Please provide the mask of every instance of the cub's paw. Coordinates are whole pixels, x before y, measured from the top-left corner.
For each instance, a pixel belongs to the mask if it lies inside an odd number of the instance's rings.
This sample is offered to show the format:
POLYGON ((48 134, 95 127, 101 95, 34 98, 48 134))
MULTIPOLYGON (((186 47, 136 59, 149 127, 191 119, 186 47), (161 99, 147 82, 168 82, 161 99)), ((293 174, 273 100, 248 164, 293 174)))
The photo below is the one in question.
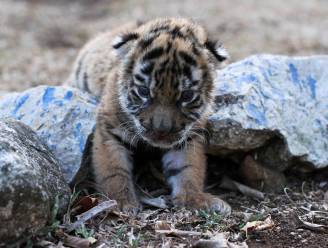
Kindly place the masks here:
POLYGON ((212 212, 217 212, 223 215, 227 216, 231 214, 231 208, 229 204, 219 198, 215 197, 210 194, 204 193, 194 193, 188 192, 188 193, 181 195, 176 196, 173 200, 173 202, 175 206, 191 208, 192 209, 201 209, 212 212))
POLYGON ((127 214, 137 215, 142 209, 142 207, 140 203, 136 202, 130 203, 132 202, 124 202, 120 201, 122 202, 118 203, 119 209, 123 212, 127 214))
POLYGON ((137 215, 142 209, 142 205, 136 200, 121 199, 117 199, 118 207, 121 211, 127 214, 132 215, 137 215))
POLYGON ((209 208, 208 210, 212 211, 217 212, 225 216, 229 216, 231 213, 231 207, 228 203, 221 199, 220 198, 211 196, 211 198, 209 202, 209 208))

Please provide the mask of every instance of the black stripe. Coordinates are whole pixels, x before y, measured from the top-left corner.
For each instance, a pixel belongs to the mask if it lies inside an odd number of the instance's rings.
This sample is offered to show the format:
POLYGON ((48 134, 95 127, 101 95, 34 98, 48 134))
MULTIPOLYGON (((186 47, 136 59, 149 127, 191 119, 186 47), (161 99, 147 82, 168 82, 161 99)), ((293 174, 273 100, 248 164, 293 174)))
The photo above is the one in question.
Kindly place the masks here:
POLYGON ((143 49, 145 49, 150 46, 153 42, 159 35, 160 34, 156 34, 156 35, 151 36, 153 37, 148 37, 144 39, 143 39, 139 42, 139 46, 143 49))
POLYGON ((171 177, 176 176, 182 172, 186 169, 192 166, 190 164, 186 164, 188 165, 185 165, 180 168, 168 169, 164 170, 164 176, 167 178, 171 177))
POLYGON ((168 64, 170 60, 169 59, 168 57, 167 59, 160 64, 161 69, 162 67, 166 67, 168 64))
POLYGON ((197 119, 201 118, 200 117, 200 114, 196 112, 190 112, 189 114, 193 116, 197 119))
POLYGON ((124 72, 126 73, 124 74, 132 74, 133 69, 135 64, 135 60, 130 60, 130 61, 127 66, 124 72))
POLYGON ((182 114, 185 118, 190 120, 193 121, 197 120, 198 119, 192 116, 188 116, 190 115, 182 112, 181 111, 182 114))
POLYGON ((82 63, 82 59, 84 58, 81 58, 78 63, 78 65, 75 75, 76 81, 78 81, 80 72, 81 72, 82 63))
POLYGON ((181 69, 182 66, 180 66, 179 61, 177 57, 177 52, 175 49, 173 52, 173 58, 172 65, 171 69, 174 74, 180 75, 182 71, 182 67, 181 69))
POLYGON ((180 51, 179 54, 180 57, 187 63, 191 65, 196 66, 197 64, 196 60, 190 55, 183 51, 180 51))
POLYGON ((160 31, 168 31, 170 27, 169 25, 161 25, 163 26, 156 27, 149 31, 152 33, 156 33, 160 31))
POLYGON ((197 96, 196 96, 193 100, 188 103, 188 105, 191 105, 195 103, 200 100, 200 95, 199 95, 197 96))
POLYGON ((150 60, 160 57, 164 52, 164 49, 162 47, 158 47, 156 48, 155 48, 150 51, 144 55, 143 60, 143 61, 150 60))
POLYGON ((173 43, 169 42, 168 41, 166 49, 166 53, 168 53, 171 49, 172 48, 172 44, 173 43))
POLYGON ((134 101, 135 101, 134 105, 139 104, 143 103, 142 102, 142 99, 139 95, 135 90, 131 90, 130 92, 132 96, 134 101))
POLYGON ((149 75, 152 71, 154 67, 154 63, 148 63, 148 64, 141 68, 141 72, 146 75, 149 75))
POLYGON ((189 111, 190 110, 199 109, 203 104, 203 103, 201 100, 200 103, 196 104, 192 106, 188 106, 189 111))
POLYGON ((86 72, 84 72, 83 77, 83 88, 86 92, 90 93, 90 90, 88 84, 88 76, 86 72))
POLYGON ((136 80, 137 79, 139 81, 144 83, 145 82, 145 78, 143 77, 139 74, 135 74, 134 76, 136 80))
POLYGON ((110 132, 110 130, 114 129, 114 126, 106 120, 104 120, 103 124, 104 124, 107 131, 110 132))
POLYGON ((159 90, 160 89, 163 87, 164 83, 164 79, 163 78, 158 81, 156 81, 156 86, 159 90))
POLYGON ((139 38, 139 35, 136 33, 126 33, 128 34, 123 34, 121 37, 122 41, 115 44, 113 46, 114 49, 118 49, 119 48, 126 43, 131 40, 134 40, 139 38))
POLYGON ((191 76, 192 74, 191 75, 191 70, 189 66, 184 66, 183 68, 183 72, 186 77, 190 80, 192 80, 191 76))
POLYGON ((206 41, 204 45, 205 45, 205 46, 214 56, 219 62, 221 62, 227 59, 225 58, 227 57, 224 57, 218 54, 217 51, 216 46, 216 42, 214 42, 209 40, 207 41, 206 41))
POLYGON ((185 38, 185 37, 181 31, 180 32, 180 27, 176 27, 169 32, 173 38, 177 37, 184 38, 185 38))
POLYGON ((195 86, 199 84, 201 82, 199 80, 195 80, 191 82, 191 86, 195 86))
POLYGON ((197 41, 194 33, 192 29, 188 27, 186 30, 186 32, 188 35, 189 37, 190 35, 190 39, 191 38, 196 41, 197 41))
POLYGON ((200 51, 198 49, 195 44, 193 44, 192 49, 194 54, 198 56, 199 54, 200 56, 200 51))

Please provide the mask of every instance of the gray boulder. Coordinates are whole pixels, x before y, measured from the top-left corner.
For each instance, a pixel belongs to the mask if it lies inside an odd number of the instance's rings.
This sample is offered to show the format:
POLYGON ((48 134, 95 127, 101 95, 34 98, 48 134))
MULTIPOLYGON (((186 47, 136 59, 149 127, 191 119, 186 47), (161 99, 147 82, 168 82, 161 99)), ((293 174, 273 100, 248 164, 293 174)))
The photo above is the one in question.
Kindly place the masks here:
POLYGON ((225 69, 218 71, 216 86, 216 103, 215 112, 209 119, 209 127, 213 134, 209 149, 212 154, 219 155, 253 150, 257 157, 265 164, 280 170, 284 170, 294 161, 302 162, 315 168, 322 168, 328 166, 328 56, 292 57, 265 55, 257 55, 245 59, 239 62, 230 65, 225 69))
POLYGON ((65 179, 69 182, 73 179, 80 166, 82 155, 87 138, 94 128, 95 122, 95 109, 98 101, 93 97, 76 89, 65 87, 40 86, 25 91, 21 93, 11 93, 0 97, 0 118, 9 117, 20 121, 32 128, 49 148, 60 162, 64 173, 65 179))
POLYGON ((45 226, 50 219, 55 203, 59 203, 59 209, 65 211, 69 201, 70 194, 70 190, 60 170, 59 162, 55 158, 46 146, 40 141, 35 132, 25 125, 17 121, 5 120, 0 120, 0 224, 0 241, 5 242, 18 238, 25 234, 32 233, 45 226))
MULTIPOLYGON (((249 152, 255 154, 259 162, 275 169, 283 171, 294 161, 300 161, 314 168, 322 168, 328 166, 328 84, 328 56, 298 57, 293 57, 266 55, 255 55, 230 65, 217 73, 216 88, 216 104, 214 113, 209 117, 209 129, 212 135, 208 149, 209 153, 216 155, 243 154, 249 152)), ((88 136, 93 130, 95 123, 97 100, 93 97, 76 89, 61 87, 54 87, 42 86, 20 93, 8 94, 0 99, 0 118, 9 116, 20 120, 34 129, 62 163, 66 180, 71 181, 79 168, 84 147, 88 136)))

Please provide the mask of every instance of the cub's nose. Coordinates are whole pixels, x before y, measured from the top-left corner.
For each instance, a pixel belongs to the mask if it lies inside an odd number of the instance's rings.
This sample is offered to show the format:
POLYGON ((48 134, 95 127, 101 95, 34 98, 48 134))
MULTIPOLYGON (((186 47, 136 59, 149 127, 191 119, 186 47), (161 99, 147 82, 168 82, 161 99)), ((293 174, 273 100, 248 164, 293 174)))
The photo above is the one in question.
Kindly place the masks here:
POLYGON ((153 132, 159 134, 157 135, 163 136, 168 134, 171 133, 174 125, 171 120, 167 119, 159 119, 153 118, 152 125, 152 130, 153 132))

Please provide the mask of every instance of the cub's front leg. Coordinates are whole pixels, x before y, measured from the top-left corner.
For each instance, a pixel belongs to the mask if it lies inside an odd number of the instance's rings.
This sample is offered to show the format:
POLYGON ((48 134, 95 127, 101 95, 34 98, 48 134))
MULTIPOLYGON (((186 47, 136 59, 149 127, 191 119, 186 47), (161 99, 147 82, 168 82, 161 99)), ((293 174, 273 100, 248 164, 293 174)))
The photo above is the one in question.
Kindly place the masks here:
POLYGON ((136 213, 141 206, 137 198, 132 177, 132 171, 133 165, 129 152, 115 137, 104 130, 102 130, 102 126, 98 125, 96 128, 93 145, 93 152, 92 159, 95 178, 99 191, 103 192, 112 199, 117 200, 119 208, 126 212, 136 213))
POLYGON ((204 187, 206 168, 206 156, 204 152, 204 145, 195 140, 189 143, 186 147, 180 150, 171 150, 164 155, 162 160, 163 164, 163 170, 172 191, 172 200, 175 205, 189 208, 202 209, 210 211, 216 211, 228 215, 231 211, 231 207, 224 201, 210 194, 204 192, 204 187))

